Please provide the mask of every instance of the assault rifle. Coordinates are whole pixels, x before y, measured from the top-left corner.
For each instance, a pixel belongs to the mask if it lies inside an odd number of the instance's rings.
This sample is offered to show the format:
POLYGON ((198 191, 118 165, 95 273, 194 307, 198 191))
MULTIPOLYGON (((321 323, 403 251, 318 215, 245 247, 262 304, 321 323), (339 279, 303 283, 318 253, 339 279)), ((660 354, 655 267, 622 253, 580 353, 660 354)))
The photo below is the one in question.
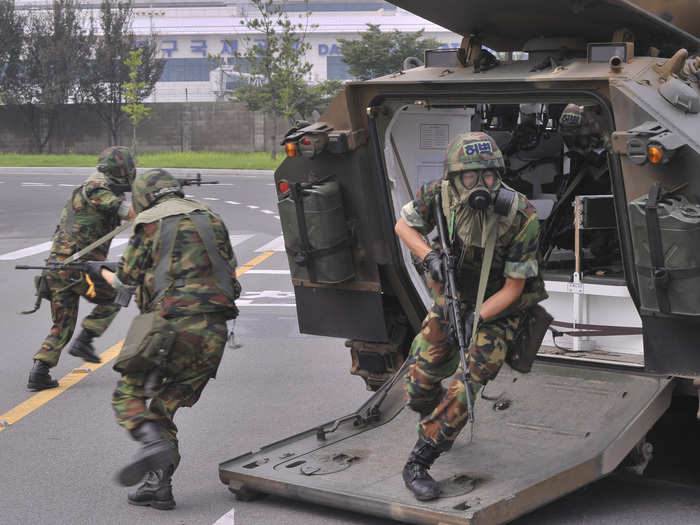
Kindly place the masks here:
POLYGON ((468 408, 468 421, 473 424, 474 420, 472 397, 469 384, 470 376, 467 357, 472 345, 472 340, 465 341, 464 322, 459 302, 455 274, 455 259, 451 252, 450 243, 447 236, 445 220, 442 211, 441 195, 436 195, 435 211, 436 223, 439 234, 445 269, 445 278, 444 289, 445 305, 449 323, 456 334, 461 365, 463 372, 463 380, 468 408))
MULTIPOLYGON (((201 173, 197 173, 195 177, 187 178, 176 178, 182 187, 189 186, 198 186, 205 185, 218 184, 219 181, 203 181, 201 173)), ((131 192, 131 184, 109 184, 108 186, 113 192, 118 194, 122 193, 131 192)))
MULTIPOLYGON (((62 270, 73 270, 80 271, 85 273, 89 288, 86 294, 89 298, 94 298, 96 294, 93 280, 90 276, 90 272, 95 273, 99 273, 103 267, 112 272, 116 272, 118 262, 100 261, 85 261, 83 262, 73 262, 69 263, 49 262, 42 266, 22 265, 16 265, 14 269, 23 270, 51 270, 55 271, 62 270)), ((116 295, 114 303, 121 306, 126 307, 129 305, 133 293, 119 290, 116 295)))

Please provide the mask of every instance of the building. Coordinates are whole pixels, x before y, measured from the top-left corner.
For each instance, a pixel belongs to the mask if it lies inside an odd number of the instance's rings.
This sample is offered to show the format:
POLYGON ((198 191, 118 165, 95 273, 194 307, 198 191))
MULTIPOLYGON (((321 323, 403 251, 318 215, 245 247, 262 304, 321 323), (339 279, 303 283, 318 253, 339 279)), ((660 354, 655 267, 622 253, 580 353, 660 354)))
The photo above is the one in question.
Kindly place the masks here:
MULTIPOLYGON (((162 77, 149 101, 154 102, 213 101, 222 95, 227 83, 231 86, 235 73, 212 72, 215 66, 208 56, 219 55, 223 58, 232 57, 235 50, 245 45, 247 35, 255 42, 256 35, 251 35, 241 23, 247 17, 255 17, 255 9, 248 0, 134 0, 134 32, 145 39, 154 34, 163 57, 167 60, 162 77)), ((304 15, 308 8, 311 12, 307 37, 311 47, 306 59, 313 65, 308 81, 315 82, 330 79, 349 79, 347 69, 341 58, 337 42, 338 38, 351 39, 366 29, 366 23, 378 24, 385 31, 395 30, 413 32, 424 28, 426 37, 433 37, 446 45, 457 47, 461 37, 386 2, 375 0, 362 0, 351 2, 340 0, 289 0, 283 3, 291 18, 304 15)), ((21 9, 44 8, 48 5, 47 0, 16 0, 16 6, 21 9)), ((91 9, 99 9, 99 0, 90 0, 87 5, 91 9)))

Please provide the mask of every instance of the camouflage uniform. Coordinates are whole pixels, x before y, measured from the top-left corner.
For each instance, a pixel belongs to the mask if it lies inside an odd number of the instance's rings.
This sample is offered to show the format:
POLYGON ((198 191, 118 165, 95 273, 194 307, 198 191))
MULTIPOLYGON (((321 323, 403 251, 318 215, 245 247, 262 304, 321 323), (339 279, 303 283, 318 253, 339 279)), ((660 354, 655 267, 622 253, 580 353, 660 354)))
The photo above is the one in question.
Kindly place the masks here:
MULTIPOLYGON (((153 305, 157 293, 154 275, 154 261, 169 254, 160 254, 161 221, 138 224, 119 263, 115 278, 115 287, 137 286, 137 301, 141 312, 154 311, 169 321, 176 334, 176 341, 161 372, 165 378, 150 396, 143 391, 147 373, 127 374, 122 376, 113 395, 112 404, 118 424, 132 432, 145 422, 152 421, 158 424, 163 438, 168 441, 175 451, 174 470, 179 462, 177 428, 173 420, 178 408, 193 406, 199 398, 209 379, 214 378, 222 356, 227 336, 226 320, 236 317, 238 312, 232 299, 221 291, 204 244, 193 222, 188 215, 181 215, 182 219, 178 222, 168 273, 174 281, 163 298, 153 305)), ((220 218, 203 204, 198 202, 209 220, 218 252, 229 264, 237 298, 241 288, 235 277, 235 259, 226 227, 220 218)), ((158 173, 168 173, 163 170, 152 170, 134 180, 134 203, 137 211, 148 207, 139 201, 137 186, 145 181, 158 185, 158 173)), ((176 192, 168 191, 157 200, 159 204, 170 199, 183 200, 181 190, 176 192)))
MULTIPOLYGON (((471 389, 474 394, 491 379, 495 378, 503 363, 508 349, 523 318, 523 310, 535 304, 546 296, 538 265, 538 244, 539 226, 534 209, 523 195, 517 193, 518 209, 516 219, 508 230, 498 236, 486 292, 486 299, 502 288, 506 277, 526 280, 525 287, 519 299, 498 315, 480 323, 468 361, 471 377, 471 389)), ((456 372, 462 373, 457 345, 448 341, 448 324, 442 284, 429 278, 428 282, 434 302, 413 342, 410 353, 410 363, 405 386, 410 405, 417 406, 434 399, 440 392, 440 382, 456 372)), ((418 424, 420 438, 441 450, 448 450, 467 419, 467 404, 464 386, 460 375, 455 377, 439 405, 418 424)), ((473 312, 484 249, 472 246, 463 247, 456 236, 453 245, 454 252, 461 261, 457 274, 457 283, 464 310, 473 312)), ((434 227, 435 196, 441 191, 441 181, 437 180, 420 187, 414 200, 403 208, 402 217, 410 226, 426 236, 434 227)))
MULTIPOLYGON (((136 172, 128 149, 120 147, 106 148, 100 157, 98 167, 102 172, 95 173, 73 191, 61 214, 60 222, 55 231, 49 261, 60 262, 89 245, 118 226, 125 215, 123 194, 117 194, 110 187, 110 183, 126 183, 129 176, 113 173, 122 166, 127 166, 127 171, 136 172)), ((83 274, 77 271, 62 270, 58 271, 45 271, 44 275, 50 288, 52 320, 53 324, 48 335, 33 359, 41 361, 50 367, 56 366, 63 348, 72 337, 77 320, 80 295, 98 306, 82 321, 82 327, 95 336, 101 336, 121 308, 113 303, 115 291, 104 282, 95 281, 94 296, 83 274)), ((109 240, 85 256, 86 260, 106 260, 110 245, 109 240)))

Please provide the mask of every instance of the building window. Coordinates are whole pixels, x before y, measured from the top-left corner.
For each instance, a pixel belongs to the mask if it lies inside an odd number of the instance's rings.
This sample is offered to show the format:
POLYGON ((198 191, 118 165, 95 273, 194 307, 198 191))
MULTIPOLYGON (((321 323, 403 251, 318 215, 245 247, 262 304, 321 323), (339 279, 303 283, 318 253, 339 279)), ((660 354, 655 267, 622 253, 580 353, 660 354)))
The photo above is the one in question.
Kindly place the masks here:
POLYGON ((166 60, 165 66, 159 82, 175 82, 198 81, 209 81, 209 72, 215 68, 215 64, 207 58, 172 58, 166 60))
POLYGON ((342 61, 342 56, 333 55, 335 56, 326 56, 327 64, 327 79, 343 80, 352 79, 352 75, 348 71, 348 65, 342 61))

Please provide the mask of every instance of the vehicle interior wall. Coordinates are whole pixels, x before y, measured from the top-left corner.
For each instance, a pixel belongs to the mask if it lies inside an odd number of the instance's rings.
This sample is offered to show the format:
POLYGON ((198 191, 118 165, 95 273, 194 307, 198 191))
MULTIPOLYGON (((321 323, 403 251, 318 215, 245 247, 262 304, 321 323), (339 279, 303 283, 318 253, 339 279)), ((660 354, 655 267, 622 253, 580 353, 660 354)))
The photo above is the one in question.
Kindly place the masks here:
MULTIPOLYGON (((541 229, 542 270, 549 296, 543 304, 555 317, 555 322, 582 325, 598 325, 639 328, 641 321, 627 288, 623 269, 608 166, 610 129, 597 106, 584 106, 586 115, 595 121, 594 132, 573 136, 563 134, 559 128, 559 118, 567 104, 528 103, 524 104, 482 104, 439 106, 409 104, 396 108, 390 121, 380 133, 383 138, 384 155, 389 178, 396 221, 404 204, 411 200, 421 185, 442 177, 446 146, 457 134, 472 130, 480 130, 490 134, 497 142, 506 159, 505 184, 525 194, 537 211, 541 229), (584 215, 575 226, 573 204, 578 201, 584 215), (576 247, 577 228, 579 241, 578 253, 576 247)), ((550 331, 543 344, 556 352, 577 354, 598 352, 642 355, 642 338, 639 334, 583 337, 554 336, 550 331)), ((422 265, 402 246, 404 260, 414 285, 428 307, 431 301, 422 273, 422 265)), ((427 239, 432 240, 436 235, 434 231, 427 239)))

